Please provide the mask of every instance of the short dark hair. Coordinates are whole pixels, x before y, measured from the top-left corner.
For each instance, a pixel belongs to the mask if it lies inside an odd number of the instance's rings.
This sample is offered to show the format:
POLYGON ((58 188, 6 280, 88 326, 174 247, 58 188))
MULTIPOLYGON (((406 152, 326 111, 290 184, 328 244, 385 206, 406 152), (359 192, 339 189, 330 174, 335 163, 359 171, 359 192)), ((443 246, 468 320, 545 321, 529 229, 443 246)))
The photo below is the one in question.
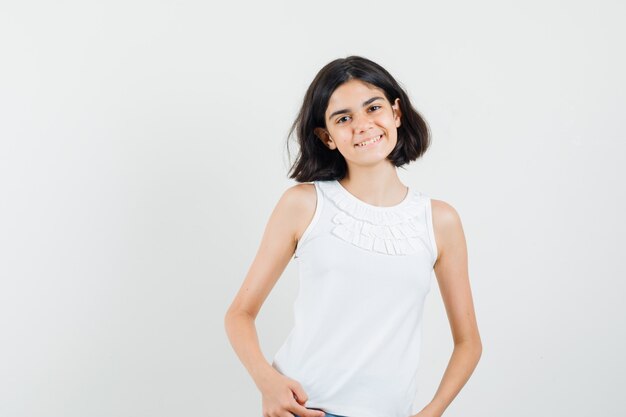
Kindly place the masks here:
POLYGON ((347 174, 347 163, 337 149, 332 150, 326 147, 313 131, 318 127, 326 128, 325 115, 331 94, 342 84, 352 79, 357 79, 383 90, 388 102, 393 103, 396 98, 400 98, 401 124, 398 130, 397 145, 387 158, 398 168, 421 157, 430 145, 430 133, 427 123, 412 105, 407 94, 389 72, 375 62, 360 56, 350 56, 331 61, 319 71, 305 93, 303 103, 298 114, 289 131, 288 141, 296 131, 299 150, 296 160, 289 170, 288 176, 299 182, 307 182, 317 180, 325 180, 342 179, 347 174))

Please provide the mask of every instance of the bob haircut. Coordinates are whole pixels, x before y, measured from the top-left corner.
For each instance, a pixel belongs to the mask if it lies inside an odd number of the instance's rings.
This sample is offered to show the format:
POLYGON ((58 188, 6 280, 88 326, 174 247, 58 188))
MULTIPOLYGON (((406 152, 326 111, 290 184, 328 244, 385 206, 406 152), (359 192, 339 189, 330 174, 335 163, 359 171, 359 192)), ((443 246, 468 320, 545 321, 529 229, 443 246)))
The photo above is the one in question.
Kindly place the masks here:
POLYGON ((289 171, 289 177, 299 182, 308 182, 316 180, 338 180, 344 178, 348 168, 345 159, 337 149, 330 150, 313 131, 318 127, 326 128, 325 115, 330 98, 335 89, 349 80, 356 79, 381 89, 391 104, 399 97, 401 114, 401 124, 398 129, 397 144, 387 158, 398 168, 421 157, 430 145, 430 135, 427 123, 413 107, 407 94, 394 78, 384 68, 372 61, 359 56, 350 56, 331 61, 320 70, 308 88, 298 115, 289 130, 288 140, 296 130, 299 151, 295 162, 289 171))

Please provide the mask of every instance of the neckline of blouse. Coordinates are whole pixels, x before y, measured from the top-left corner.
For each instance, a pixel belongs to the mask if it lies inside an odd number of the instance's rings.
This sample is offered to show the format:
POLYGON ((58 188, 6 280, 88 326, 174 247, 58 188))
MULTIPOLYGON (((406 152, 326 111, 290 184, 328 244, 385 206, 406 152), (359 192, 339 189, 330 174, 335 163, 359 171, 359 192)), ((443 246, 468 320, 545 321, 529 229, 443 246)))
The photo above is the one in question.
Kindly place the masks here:
POLYGON ((348 198, 354 202, 358 204, 373 210, 378 211, 392 211, 400 209, 407 205, 411 199, 412 190, 411 187, 407 186, 407 191, 405 196, 402 201, 394 205, 390 206, 378 206, 367 203, 357 197, 351 193, 337 180, 333 180, 332 182, 339 191, 348 198))

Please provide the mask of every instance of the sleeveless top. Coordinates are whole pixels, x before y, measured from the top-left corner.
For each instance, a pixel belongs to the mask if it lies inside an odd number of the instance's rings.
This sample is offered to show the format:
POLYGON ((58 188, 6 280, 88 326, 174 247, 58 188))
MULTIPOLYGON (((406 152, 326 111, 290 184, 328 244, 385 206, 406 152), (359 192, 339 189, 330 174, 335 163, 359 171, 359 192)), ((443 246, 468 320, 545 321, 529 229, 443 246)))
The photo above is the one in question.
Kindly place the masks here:
POLYGON ((281 373, 299 382, 308 396, 305 406, 348 417, 407 417, 416 413, 413 404, 417 391, 416 378, 421 346, 422 316, 425 298, 430 289, 437 252, 432 223, 431 201, 429 197, 410 187, 404 200, 395 206, 385 207, 370 205, 350 193, 337 180, 314 181, 317 197, 316 211, 296 247, 294 256, 299 266, 299 289, 294 305, 294 326, 272 361, 272 366, 281 373))

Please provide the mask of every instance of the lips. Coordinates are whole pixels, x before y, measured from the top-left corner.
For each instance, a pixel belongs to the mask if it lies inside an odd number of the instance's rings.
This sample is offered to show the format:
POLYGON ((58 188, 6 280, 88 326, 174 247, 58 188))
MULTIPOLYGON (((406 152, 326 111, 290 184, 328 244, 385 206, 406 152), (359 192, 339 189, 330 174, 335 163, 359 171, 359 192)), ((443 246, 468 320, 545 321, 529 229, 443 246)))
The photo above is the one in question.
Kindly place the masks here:
POLYGON ((378 134, 380 135, 373 136, 369 138, 363 140, 355 144, 354 146, 361 146, 359 145, 365 142, 372 141, 370 140, 382 139, 382 134, 378 134))

